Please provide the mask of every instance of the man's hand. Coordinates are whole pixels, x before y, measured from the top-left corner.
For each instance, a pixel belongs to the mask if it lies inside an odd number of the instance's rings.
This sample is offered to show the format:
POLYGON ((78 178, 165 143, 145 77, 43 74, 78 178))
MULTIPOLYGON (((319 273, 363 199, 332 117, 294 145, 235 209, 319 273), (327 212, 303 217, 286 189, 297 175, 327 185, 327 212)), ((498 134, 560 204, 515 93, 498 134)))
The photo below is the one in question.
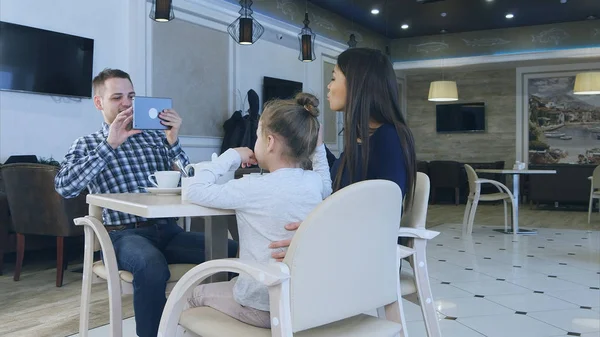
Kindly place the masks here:
POLYGON ((141 133, 141 130, 136 130, 128 129, 131 123, 133 118, 132 107, 131 107, 119 113, 111 124, 109 128, 109 133, 107 139, 108 144, 114 149, 121 145, 127 138, 135 134, 141 133))
MULTIPOLYGON (((269 248, 273 249, 284 248, 288 248, 291 243, 291 239, 287 239, 289 240, 284 240, 272 242, 269 246, 269 248)), ((282 251, 276 251, 271 254, 272 258, 276 259, 278 262, 282 262, 285 257, 286 253, 286 249, 282 251)), ((289 231, 293 231, 297 230, 300 226, 302 222, 295 222, 289 224, 285 226, 285 229, 289 231)))
POLYGON ((175 110, 171 109, 165 109, 158 115, 161 120, 161 124, 170 127, 165 132, 167 140, 171 146, 177 142, 178 138, 178 134, 182 123, 182 119, 175 110))
POLYGON ((253 151, 247 147, 240 147, 233 149, 238 152, 241 158, 241 164, 242 168, 243 168, 258 164, 255 155, 253 151))

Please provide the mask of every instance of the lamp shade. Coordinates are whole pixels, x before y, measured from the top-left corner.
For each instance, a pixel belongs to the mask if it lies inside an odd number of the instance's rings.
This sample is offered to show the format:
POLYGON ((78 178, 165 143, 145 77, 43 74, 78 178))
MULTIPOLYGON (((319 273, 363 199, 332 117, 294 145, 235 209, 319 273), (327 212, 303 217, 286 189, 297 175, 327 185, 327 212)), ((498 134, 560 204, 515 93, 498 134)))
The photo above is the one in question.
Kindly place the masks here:
POLYGON ((454 101, 458 100, 457 86, 456 82, 452 81, 434 81, 430 83, 430 88, 428 100, 437 102, 448 101, 454 101))
POLYGON ((172 0, 153 0, 152 8, 149 17, 153 20, 159 22, 166 22, 170 21, 174 19, 174 12, 172 4, 172 0))
POLYGON ((301 31, 298 35, 299 43, 299 55, 298 59, 304 62, 313 62, 316 58, 314 47, 314 45, 316 34, 312 32, 311 28, 309 28, 309 24, 308 13, 305 13, 304 26, 301 31))
POLYGON ((350 48, 354 48, 356 47, 358 42, 357 41, 355 35, 356 34, 350 34, 349 41, 347 43, 349 47, 350 48))
POLYGON ((240 16, 228 26, 228 31, 231 37, 240 45, 250 45, 256 42, 261 37, 264 32, 264 27, 252 17, 253 11, 251 7, 253 3, 252 0, 240 0, 239 2, 241 7, 239 12, 240 16))
POLYGON ((600 94, 600 72, 584 72, 576 75, 573 93, 579 95, 595 95, 600 94))

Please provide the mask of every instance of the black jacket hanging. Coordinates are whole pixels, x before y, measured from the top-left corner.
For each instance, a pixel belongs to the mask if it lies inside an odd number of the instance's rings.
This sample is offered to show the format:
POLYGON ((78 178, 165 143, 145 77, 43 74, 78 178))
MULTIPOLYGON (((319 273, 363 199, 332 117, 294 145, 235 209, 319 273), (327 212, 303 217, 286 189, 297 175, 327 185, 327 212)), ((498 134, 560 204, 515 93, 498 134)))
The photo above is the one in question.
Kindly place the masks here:
POLYGON ((259 116, 259 99, 257 94, 254 90, 250 89, 247 94, 248 95, 249 109, 248 114, 242 117, 242 110, 235 111, 231 118, 226 121, 223 126, 225 133, 221 149, 221 154, 230 148, 241 147, 247 147, 253 150, 256 140, 256 134, 258 126, 259 116))

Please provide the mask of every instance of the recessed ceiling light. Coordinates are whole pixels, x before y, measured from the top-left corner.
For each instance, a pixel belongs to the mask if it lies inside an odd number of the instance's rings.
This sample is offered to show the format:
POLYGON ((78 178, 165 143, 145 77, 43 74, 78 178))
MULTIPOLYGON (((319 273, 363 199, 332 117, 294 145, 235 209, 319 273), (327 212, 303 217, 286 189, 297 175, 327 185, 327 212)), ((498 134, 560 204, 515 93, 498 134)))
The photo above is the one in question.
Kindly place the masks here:
POLYGON ((440 15, 443 17, 446 17, 447 15, 447 13, 446 12, 442 12, 440 15))
POLYGON ((510 13, 509 13, 504 16, 508 19, 510 19, 514 18, 514 14, 510 13))
POLYGON ((567 2, 567 0, 560 0, 560 4, 561 3, 563 4, 567 2))
POLYGON ((409 27, 409 25, 408 24, 404 24, 400 27, 403 29, 408 29, 409 27))
POLYGON ((374 9, 371 10, 371 14, 372 14, 376 15, 380 13, 379 9, 374 8, 374 9))
POLYGON ((486 2, 493 2, 495 0, 486 0, 486 2))

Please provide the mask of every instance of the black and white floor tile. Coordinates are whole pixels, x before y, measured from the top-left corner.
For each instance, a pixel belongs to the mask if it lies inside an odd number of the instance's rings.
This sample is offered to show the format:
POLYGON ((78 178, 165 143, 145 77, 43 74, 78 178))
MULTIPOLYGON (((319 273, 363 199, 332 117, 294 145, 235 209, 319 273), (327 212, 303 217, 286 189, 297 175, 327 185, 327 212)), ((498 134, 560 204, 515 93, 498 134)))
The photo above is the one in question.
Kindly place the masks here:
MULTIPOLYGON (((428 245, 428 264, 433 293, 440 320, 443 336, 485 336, 496 337, 515 336, 540 337, 569 336, 600 337, 600 241, 600 232, 575 230, 539 229, 537 235, 520 235, 514 243, 513 236, 494 232, 492 227, 475 226, 473 233, 469 238, 462 238, 460 224, 448 224, 432 228, 442 233, 428 245)), ((412 336, 426 336, 419 307, 411 303, 407 303, 408 334, 412 336)))
MULTIPOLYGON (((514 243, 513 236, 494 232, 492 227, 476 226, 468 239, 461 236, 461 224, 446 224, 432 228, 442 233, 428 245, 428 262, 431 284, 439 317, 440 326, 444 337, 550 337, 567 336, 600 337, 600 232, 575 230, 539 229, 537 235, 520 235, 514 243)), ((420 309, 416 304, 404 300, 408 336, 426 336, 420 309)), ((124 320, 124 337, 135 336, 134 318, 124 320)), ((107 336, 107 326, 90 331, 89 337, 107 336)))

